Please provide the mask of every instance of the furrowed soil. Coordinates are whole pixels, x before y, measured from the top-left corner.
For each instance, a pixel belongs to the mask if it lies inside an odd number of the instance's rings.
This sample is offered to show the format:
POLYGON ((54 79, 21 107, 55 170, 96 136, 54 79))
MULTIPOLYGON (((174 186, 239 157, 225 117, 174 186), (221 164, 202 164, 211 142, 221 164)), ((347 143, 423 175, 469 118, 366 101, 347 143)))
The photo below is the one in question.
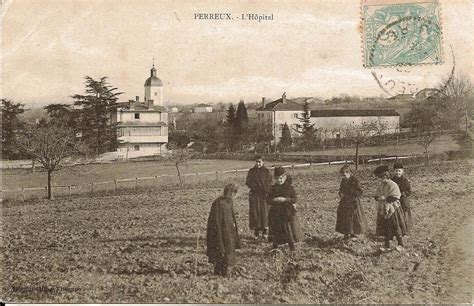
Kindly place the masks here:
POLYGON ((369 222, 370 234, 355 241, 344 242, 335 231, 337 192, 340 181, 336 167, 317 174, 300 172, 294 175, 294 185, 299 196, 298 213, 306 237, 293 254, 284 246, 275 253, 269 253, 269 243, 251 238, 248 228, 248 194, 243 181, 238 181, 240 189, 234 203, 243 243, 242 249, 238 251, 239 264, 233 268, 229 278, 215 277, 205 255, 205 231, 207 218, 212 201, 221 194, 223 183, 210 182, 194 188, 157 191, 138 194, 66 198, 51 201, 9 202, 3 204, 3 287, 2 300, 7 302, 102 303, 118 302, 139 303, 467 303, 472 301, 472 262, 473 191, 471 169, 472 164, 464 160, 429 166, 410 166, 406 170, 414 191, 411 201, 413 209, 414 227, 403 251, 379 252, 380 242, 373 235, 375 224, 375 202, 371 199, 378 184, 371 176, 372 168, 367 167, 357 173, 364 190, 362 201, 369 222))

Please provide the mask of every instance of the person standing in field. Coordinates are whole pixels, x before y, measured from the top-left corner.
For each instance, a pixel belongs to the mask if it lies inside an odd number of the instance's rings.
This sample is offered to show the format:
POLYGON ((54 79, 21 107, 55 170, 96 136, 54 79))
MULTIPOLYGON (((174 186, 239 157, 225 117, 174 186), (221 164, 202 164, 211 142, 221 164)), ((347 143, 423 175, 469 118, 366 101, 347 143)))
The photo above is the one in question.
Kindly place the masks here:
POLYGON ((340 202, 337 211, 336 231, 340 233, 344 234, 344 239, 348 239, 351 237, 355 239, 357 234, 364 234, 367 229, 367 221, 360 201, 363 191, 359 184, 358 179, 353 174, 352 168, 348 165, 344 165, 340 170, 340 174, 343 176, 340 184, 339 193, 340 202))
POLYGON ((249 197, 249 226, 250 230, 253 230, 256 240, 261 232, 265 239, 268 239, 268 213, 269 207, 266 198, 271 188, 272 178, 271 172, 264 166, 264 162, 262 156, 256 156, 255 161, 255 166, 249 170, 246 179, 246 185, 250 188, 249 197))
POLYGON ((269 217, 269 231, 272 238, 273 245, 273 249, 276 249, 279 245, 288 243, 291 251, 295 250, 295 243, 301 241, 303 238, 303 234, 297 216, 296 206, 297 196, 292 184, 292 178, 286 174, 284 167, 277 167, 274 171, 274 175, 276 182, 272 187, 268 197, 268 203, 270 204, 269 217))
POLYGON ((236 262, 236 249, 240 249, 240 241, 237 224, 233 207, 233 199, 237 192, 237 188, 235 184, 232 183, 225 186, 223 195, 217 198, 212 204, 207 224, 207 255, 210 263, 214 263, 214 275, 228 276, 228 266, 234 265, 236 262))
POLYGON ((398 242, 397 250, 400 251, 403 249, 403 242, 402 238, 406 233, 406 228, 403 213, 400 202, 401 193, 397 184, 391 180, 391 176, 389 171, 388 166, 380 166, 375 169, 374 174, 380 180, 380 184, 377 190, 374 199, 378 201, 377 212, 377 220, 378 225, 377 230, 377 235, 385 237, 385 248, 381 248, 381 251, 390 250, 390 243, 393 238, 396 237, 398 242))
POLYGON ((407 233, 411 232, 412 225, 412 221, 411 208, 409 198, 412 192, 410 182, 404 174, 404 169, 402 163, 394 163, 394 175, 392 179, 399 187, 401 194, 400 202, 404 216, 407 233))

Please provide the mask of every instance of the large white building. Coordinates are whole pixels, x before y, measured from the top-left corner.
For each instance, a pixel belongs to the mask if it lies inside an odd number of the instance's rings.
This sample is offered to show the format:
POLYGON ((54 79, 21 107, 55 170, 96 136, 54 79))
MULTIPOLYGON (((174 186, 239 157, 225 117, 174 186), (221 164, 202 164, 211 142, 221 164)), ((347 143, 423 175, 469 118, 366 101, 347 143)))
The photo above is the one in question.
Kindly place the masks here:
POLYGON ((150 76, 145 82, 144 87, 145 97, 141 102, 138 95, 135 100, 129 100, 129 102, 118 103, 117 111, 112 113, 112 122, 117 124, 117 136, 119 141, 118 152, 120 158, 129 158, 154 155, 166 153, 166 145, 168 141, 168 111, 163 105, 163 86, 162 82, 156 75, 156 70, 153 66, 150 72, 150 76))
POLYGON ((321 135, 324 138, 338 138, 343 137, 343 131, 348 128, 356 128, 365 123, 375 123, 384 128, 383 132, 384 134, 399 133, 399 119, 400 115, 394 109, 354 109, 350 110, 346 109, 340 109, 338 110, 311 110, 311 122, 315 124, 315 128, 320 129, 321 135))
MULTIPOLYGON (((384 133, 395 133, 399 132, 399 114, 393 109, 355 109, 351 110, 312 110, 310 120, 321 133, 322 138, 338 138, 343 137, 343 131, 349 127, 357 128, 363 123, 379 123, 385 127, 384 133)), ((285 123, 289 126, 292 137, 297 137, 302 135, 296 131, 301 123, 300 119, 304 110, 303 105, 286 98, 285 92, 280 99, 267 103, 262 98, 262 106, 257 109, 257 120, 266 122, 272 126, 272 134, 277 143, 281 141, 283 127, 285 123)))
POLYGON ((198 104, 198 105, 194 107, 193 111, 195 112, 193 113, 212 113, 213 111, 213 109, 211 105, 207 104, 198 104))
POLYGON ((297 125, 301 123, 299 118, 303 112, 303 107, 302 105, 286 98, 286 93, 283 93, 281 98, 266 104, 265 98, 262 98, 262 106, 257 109, 257 120, 266 122, 271 125, 273 137, 277 144, 281 139, 284 123, 288 124, 292 137, 297 136, 297 125))

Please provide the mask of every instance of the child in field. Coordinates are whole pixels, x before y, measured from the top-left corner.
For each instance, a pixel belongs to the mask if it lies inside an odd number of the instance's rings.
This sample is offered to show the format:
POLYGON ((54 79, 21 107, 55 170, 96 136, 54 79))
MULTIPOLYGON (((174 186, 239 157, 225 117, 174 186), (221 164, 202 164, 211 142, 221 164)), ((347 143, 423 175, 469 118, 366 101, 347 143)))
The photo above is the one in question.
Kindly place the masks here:
POLYGON ((240 248, 240 237, 239 239, 237 224, 233 207, 233 199, 237 192, 237 188, 235 184, 232 183, 225 186, 223 195, 217 198, 212 204, 207 225, 207 255, 209 259, 209 262, 214 264, 214 275, 228 276, 228 266, 234 265, 236 262, 236 252, 235 250, 240 248))
POLYGON ((380 166, 375 169, 374 174, 380 180, 380 184, 377 190, 374 198, 378 201, 377 212, 377 235, 385 237, 385 248, 381 248, 382 252, 390 249, 390 241, 396 236, 398 243, 397 250, 401 251, 403 248, 403 243, 402 236, 406 234, 406 227, 399 199, 400 199, 401 195, 398 185, 390 179, 390 174, 388 166, 380 166))
POLYGON ((249 170, 246 179, 246 185, 250 188, 249 199, 249 228, 254 231, 256 240, 261 232, 265 239, 268 239, 268 213, 269 207, 266 198, 271 188, 272 178, 271 172, 264 166, 264 162, 262 156, 255 156, 255 166, 249 170))
POLYGON ((353 171, 349 165, 345 165, 341 168, 340 173, 343 177, 340 186, 339 191, 340 203, 337 210, 336 232, 344 234, 344 239, 348 239, 351 237, 355 239, 357 234, 362 234, 366 232, 367 227, 367 223, 363 209, 359 199, 362 196, 363 192, 356 177, 353 175, 353 171))
POLYGON ((409 233, 412 227, 412 220, 410 203, 409 198, 412 192, 410 183, 404 174, 403 164, 399 163, 395 163, 393 167, 394 167, 394 175, 392 179, 399 187, 401 194, 400 202, 404 215, 407 233, 409 233))
POLYGON ((276 182, 272 187, 268 197, 268 203, 270 204, 269 219, 269 229, 273 244, 273 248, 276 249, 279 245, 288 243, 291 251, 295 250, 295 243, 301 241, 303 238, 303 234, 296 213, 296 204, 297 198, 296 193, 292 185, 292 178, 286 174, 283 167, 277 167, 274 171, 274 175, 276 182))

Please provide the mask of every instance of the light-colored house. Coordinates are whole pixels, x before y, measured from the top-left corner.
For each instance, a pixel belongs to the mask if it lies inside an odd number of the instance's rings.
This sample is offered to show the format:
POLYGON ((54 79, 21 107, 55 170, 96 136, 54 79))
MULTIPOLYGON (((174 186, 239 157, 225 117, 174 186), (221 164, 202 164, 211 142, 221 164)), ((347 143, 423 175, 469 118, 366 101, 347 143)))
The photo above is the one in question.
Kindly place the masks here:
POLYGON ((272 127, 272 134, 276 143, 280 142, 280 138, 282 137, 282 131, 285 123, 289 126, 292 137, 298 134, 295 130, 297 129, 297 125, 301 123, 299 119, 303 112, 303 107, 302 105, 286 98, 286 93, 283 93, 281 98, 272 102, 266 103, 265 98, 262 98, 262 106, 257 109, 257 120, 269 123, 272 127))
POLYGON ((322 138, 340 138, 344 129, 352 127, 356 128, 360 126, 364 123, 379 123, 379 126, 385 127, 383 133, 387 134, 399 132, 399 121, 400 115, 394 109, 357 109, 349 110, 340 109, 336 110, 311 110, 311 122, 315 124, 315 128, 320 129, 322 138))
POLYGON ((200 113, 213 112, 213 109, 211 105, 205 104, 198 104, 198 105, 194 107, 194 113, 200 113))
POLYGON ((134 100, 129 100, 129 102, 118 103, 116 111, 112 113, 112 122, 117 124, 117 135, 119 142, 118 151, 119 157, 128 158, 153 155, 166 153, 166 145, 168 141, 168 110, 163 106, 162 87, 162 82, 156 75, 156 70, 153 66, 150 77, 145 81, 145 96, 144 101, 139 101, 139 96, 134 100))

